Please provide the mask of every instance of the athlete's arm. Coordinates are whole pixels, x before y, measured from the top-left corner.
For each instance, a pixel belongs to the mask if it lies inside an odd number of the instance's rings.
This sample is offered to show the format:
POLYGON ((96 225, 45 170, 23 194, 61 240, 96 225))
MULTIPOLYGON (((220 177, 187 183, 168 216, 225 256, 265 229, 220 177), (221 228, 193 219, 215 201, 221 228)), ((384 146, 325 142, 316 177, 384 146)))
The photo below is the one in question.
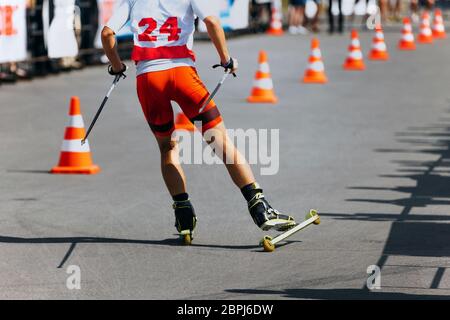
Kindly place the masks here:
POLYGON ((129 0, 123 0, 116 9, 113 15, 110 19, 106 25, 102 30, 101 35, 101 39, 104 51, 110 62, 113 72, 118 72, 123 71, 124 65, 121 60, 117 50, 115 34, 128 22, 130 13, 130 5, 129 0))
POLYGON ((105 26, 102 31, 101 36, 102 43, 104 51, 110 62, 113 72, 120 72, 123 68, 123 64, 119 56, 116 45, 115 33, 109 27, 105 26))
POLYGON ((230 57, 228 50, 224 31, 218 18, 214 16, 208 16, 203 20, 206 26, 208 34, 216 49, 219 55, 222 65, 229 63, 230 57))
POLYGON ((229 54, 226 41, 225 34, 220 22, 219 18, 215 17, 217 13, 211 0, 190 0, 194 13, 205 23, 208 33, 208 34, 216 49, 220 58, 221 64, 224 67, 228 70, 233 73, 237 70, 237 60, 231 58, 229 54), (229 68, 225 67, 228 66, 229 68))

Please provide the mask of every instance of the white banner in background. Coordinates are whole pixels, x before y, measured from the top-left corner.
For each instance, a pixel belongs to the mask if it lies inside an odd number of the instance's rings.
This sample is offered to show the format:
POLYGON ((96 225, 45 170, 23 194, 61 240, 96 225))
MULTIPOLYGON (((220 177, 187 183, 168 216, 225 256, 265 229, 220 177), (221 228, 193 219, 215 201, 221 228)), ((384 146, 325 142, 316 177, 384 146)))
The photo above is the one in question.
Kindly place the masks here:
POLYGON ((52 58, 74 57, 78 55, 78 45, 76 40, 74 28, 75 10, 75 0, 53 0, 54 6, 54 15, 49 27, 48 30, 47 40, 48 56, 52 58))
POLYGON ((99 15, 99 19, 98 28, 94 44, 95 48, 102 48, 101 35, 101 31, 103 27, 108 21, 111 17, 114 11, 116 0, 97 0, 98 11, 99 15))
POLYGON ((26 0, 0 0, 0 63, 5 62, 11 62, 25 60, 27 55, 26 48, 27 31, 26 30, 26 0))
MULTIPOLYGON (((226 30, 235 30, 244 29, 248 27, 249 19, 249 0, 211 0, 214 1, 211 5, 214 5, 216 10, 216 15, 219 16, 223 27, 226 30)), ((200 21, 199 26, 199 32, 206 32, 206 28, 203 22, 200 21)))
MULTIPOLYGON (((97 0, 97 4, 99 13, 99 21, 98 28, 96 36, 94 43, 95 48, 102 48, 101 37, 101 32, 104 26, 109 20, 113 14, 117 7, 121 2, 117 0, 97 0)), ((132 37, 133 34, 130 25, 130 21, 115 35, 120 39, 122 37, 132 37)))

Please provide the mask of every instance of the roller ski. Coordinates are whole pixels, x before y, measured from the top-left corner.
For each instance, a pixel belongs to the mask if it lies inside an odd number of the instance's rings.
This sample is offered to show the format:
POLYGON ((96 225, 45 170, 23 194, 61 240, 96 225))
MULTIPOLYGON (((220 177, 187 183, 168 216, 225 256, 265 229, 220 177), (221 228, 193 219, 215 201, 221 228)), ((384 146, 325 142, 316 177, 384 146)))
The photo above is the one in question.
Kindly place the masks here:
POLYGON ((296 223, 287 230, 277 236, 273 238, 266 235, 260 242, 260 246, 262 246, 266 252, 274 252, 276 244, 282 241, 312 224, 319 225, 320 223, 320 217, 316 210, 311 209, 309 213, 305 216, 305 220, 300 224, 296 224, 296 223))
POLYGON ((191 245, 193 238, 193 232, 195 228, 197 220, 194 209, 190 201, 186 200, 187 201, 175 201, 173 205, 175 216, 175 226, 178 232, 179 232, 180 238, 185 245, 191 245))

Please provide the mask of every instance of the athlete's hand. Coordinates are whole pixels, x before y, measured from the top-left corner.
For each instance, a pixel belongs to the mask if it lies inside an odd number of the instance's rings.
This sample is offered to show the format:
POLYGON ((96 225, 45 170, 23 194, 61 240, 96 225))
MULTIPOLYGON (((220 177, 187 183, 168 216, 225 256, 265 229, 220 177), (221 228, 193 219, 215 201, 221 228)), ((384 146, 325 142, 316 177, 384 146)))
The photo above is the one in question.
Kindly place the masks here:
POLYGON ((214 65, 213 68, 222 67, 224 68, 225 72, 227 72, 232 73, 235 78, 238 67, 238 63, 237 59, 233 58, 231 58, 227 61, 229 62, 222 62, 219 64, 214 65))
POLYGON ((108 73, 111 75, 115 76, 119 75, 122 77, 126 77, 125 72, 127 71, 128 67, 123 63, 121 63, 121 68, 117 68, 111 65, 108 66, 108 73))

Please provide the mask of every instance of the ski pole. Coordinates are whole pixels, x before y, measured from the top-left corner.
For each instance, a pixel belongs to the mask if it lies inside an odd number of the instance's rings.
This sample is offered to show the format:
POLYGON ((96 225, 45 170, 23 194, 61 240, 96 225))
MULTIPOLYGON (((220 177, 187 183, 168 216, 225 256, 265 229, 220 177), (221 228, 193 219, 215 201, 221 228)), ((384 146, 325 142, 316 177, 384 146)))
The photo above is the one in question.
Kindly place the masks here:
POLYGON ((81 141, 81 145, 84 145, 86 140, 88 137, 105 105, 110 95, 115 88, 117 84, 122 77, 125 79, 126 77, 123 73, 122 74, 118 74, 116 75, 112 84, 106 95, 103 100, 89 127, 89 128, 85 136, 81 141))
MULTIPOLYGON (((230 73, 226 71, 222 78, 208 98, 202 106, 199 111, 199 114, 203 112, 203 111, 210 102, 214 97, 216 95, 220 88, 223 84, 230 73)), ((233 75, 235 76, 234 73, 233 75)))

